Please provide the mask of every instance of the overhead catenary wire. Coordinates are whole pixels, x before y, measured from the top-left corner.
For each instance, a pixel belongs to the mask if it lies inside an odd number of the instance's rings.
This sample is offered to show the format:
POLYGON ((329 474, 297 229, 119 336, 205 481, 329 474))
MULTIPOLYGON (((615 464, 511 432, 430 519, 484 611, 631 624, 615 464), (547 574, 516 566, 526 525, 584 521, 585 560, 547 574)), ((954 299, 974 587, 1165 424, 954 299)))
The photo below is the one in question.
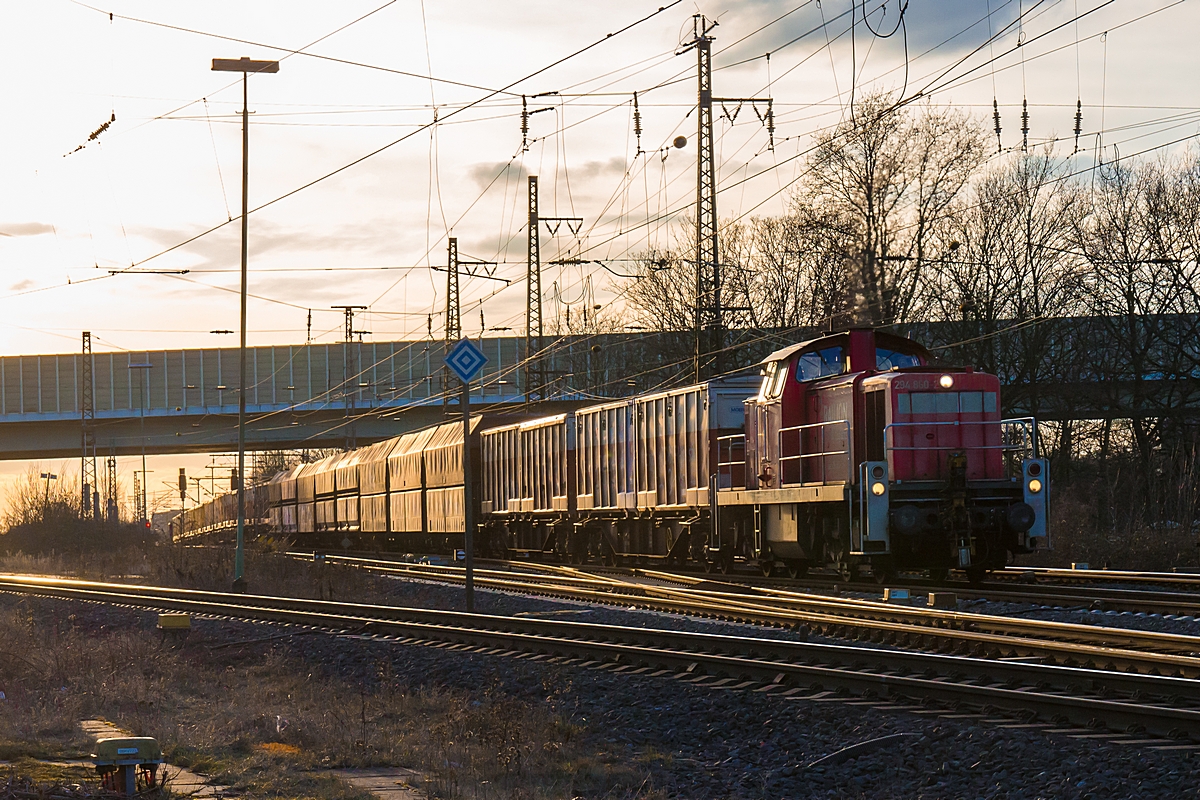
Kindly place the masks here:
POLYGON ((744 188, 744 183, 743 186, 744 188))

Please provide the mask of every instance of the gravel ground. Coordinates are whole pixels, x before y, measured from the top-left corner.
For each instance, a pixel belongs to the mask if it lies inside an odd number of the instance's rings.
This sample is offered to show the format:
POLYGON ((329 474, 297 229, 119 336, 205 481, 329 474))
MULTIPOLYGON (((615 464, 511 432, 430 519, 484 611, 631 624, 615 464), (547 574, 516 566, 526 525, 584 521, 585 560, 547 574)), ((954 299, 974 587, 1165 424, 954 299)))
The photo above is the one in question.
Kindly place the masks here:
POLYGON ((1024 618, 1136 630, 1154 631, 1183 635, 1200 636, 1200 620, 1191 616, 1169 615, 1135 612, 1091 609, 1033 604, 988 601, 982 600, 960 601, 960 610, 976 613, 1004 616, 1020 616, 1024 618))
MULTIPOLYGON (((635 765, 646 774, 646 789, 686 798, 1195 798, 1200 756, 1088 741, 1026 729, 1006 729, 976 720, 949 719, 836 702, 788 700, 750 692, 708 689, 670 679, 615 675, 602 671, 379 641, 309 635, 254 646, 282 650, 306 668, 368 685, 379 679, 381 662, 412 687, 442 687, 470 692, 485 686, 522 702, 541 705, 580 724, 592 752, 602 761, 635 765), (813 761, 850 745, 896 733, 913 734, 898 743, 841 764, 808 768, 813 761)), ((590 609, 570 601, 519 597, 478 590, 476 608, 485 613, 569 616, 580 620, 744 633, 750 628, 654 613, 610 608, 590 609)), ((427 607, 458 607, 462 589, 395 579, 385 589, 398 602, 427 607)), ((212 620, 195 621, 193 647, 263 637, 263 626, 212 620)), ((74 613, 96 625, 132 624, 153 628, 153 614, 78 604, 74 613)))

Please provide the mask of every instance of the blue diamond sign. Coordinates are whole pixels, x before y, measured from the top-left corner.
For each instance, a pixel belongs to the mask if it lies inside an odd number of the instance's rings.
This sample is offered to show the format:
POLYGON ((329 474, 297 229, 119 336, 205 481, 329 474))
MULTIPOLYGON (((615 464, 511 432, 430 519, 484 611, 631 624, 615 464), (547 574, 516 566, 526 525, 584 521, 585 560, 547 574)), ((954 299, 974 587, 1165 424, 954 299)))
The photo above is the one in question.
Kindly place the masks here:
POLYGON ((467 383, 473 379, 488 360, 479 347, 467 338, 463 338, 455 344, 445 358, 445 363, 463 383, 467 383))

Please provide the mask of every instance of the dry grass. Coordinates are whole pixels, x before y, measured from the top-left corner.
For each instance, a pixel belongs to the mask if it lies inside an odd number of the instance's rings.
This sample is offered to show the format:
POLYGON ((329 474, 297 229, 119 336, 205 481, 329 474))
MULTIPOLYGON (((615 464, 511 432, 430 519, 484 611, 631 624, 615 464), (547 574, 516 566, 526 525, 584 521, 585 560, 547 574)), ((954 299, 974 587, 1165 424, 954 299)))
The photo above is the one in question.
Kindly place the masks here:
POLYGON ((1107 564, 1114 570, 1170 571, 1175 567, 1196 566, 1200 561, 1200 549, 1196 546, 1200 530, 1193 524, 1172 521, 1147 522, 1135 503, 1114 493, 1108 496, 1097 486, 1077 485, 1056 491, 1051 500, 1051 527, 1053 550, 1039 555, 1021 557, 1020 564, 1028 565, 1068 567, 1073 562, 1085 562, 1095 569, 1107 564))
POLYGON ((206 773, 251 798, 298 797, 356 800, 362 793, 317 771, 322 767, 403 766, 431 776, 430 789, 440 797, 526 798, 588 796, 626 797, 642 781, 623 765, 602 763, 591 756, 581 728, 540 706, 512 698, 495 686, 471 692, 409 687, 401 676, 390 675, 391 661, 380 662, 370 688, 321 675, 279 650, 236 648, 212 649, 195 642, 177 649, 163 646, 152 631, 135 629, 83 630, 65 605, 43 600, 0 606, 0 686, 9 698, 0 705, 0 756, 80 757, 87 749, 76 724, 83 719, 102 716, 136 735, 156 736, 170 762, 206 773))

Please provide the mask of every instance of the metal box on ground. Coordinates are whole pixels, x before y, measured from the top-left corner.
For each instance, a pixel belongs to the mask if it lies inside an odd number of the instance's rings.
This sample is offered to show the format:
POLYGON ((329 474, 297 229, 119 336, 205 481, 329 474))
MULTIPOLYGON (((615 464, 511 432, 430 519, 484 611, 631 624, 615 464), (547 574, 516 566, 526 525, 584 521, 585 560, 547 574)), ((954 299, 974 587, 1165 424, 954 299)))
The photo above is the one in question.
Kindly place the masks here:
POLYGON ((101 777, 103 788, 129 796, 138 793, 138 781, 140 777, 148 789, 157 785, 156 773, 163 760, 161 749, 155 739, 148 737, 100 738, 96 743, 96 752, 91 756, 101 777))

